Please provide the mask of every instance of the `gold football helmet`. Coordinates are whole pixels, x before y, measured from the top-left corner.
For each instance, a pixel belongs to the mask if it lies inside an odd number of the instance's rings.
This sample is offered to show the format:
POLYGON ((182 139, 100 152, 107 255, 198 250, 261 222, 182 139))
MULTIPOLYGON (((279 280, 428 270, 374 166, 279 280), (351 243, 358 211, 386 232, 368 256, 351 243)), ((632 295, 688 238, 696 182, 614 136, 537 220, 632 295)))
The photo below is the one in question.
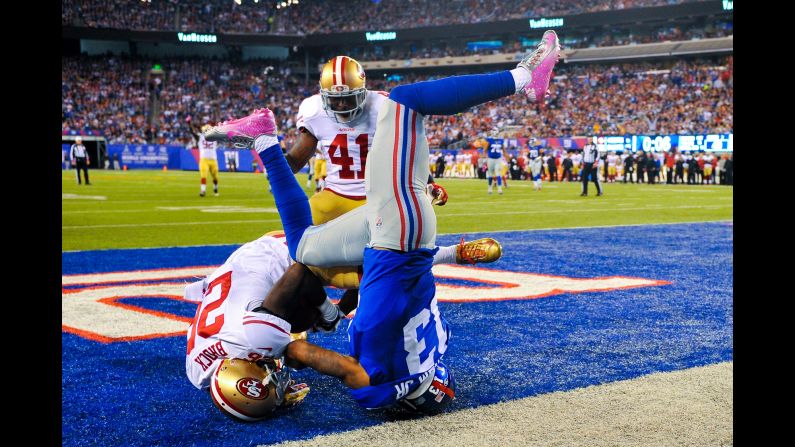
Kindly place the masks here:
POLYGON ((322 69, 320 81, 320 94, 322 99, 323 109, 341 123, 349 122, 361 115, 364 109, 367 95, 365 73, 360 64, 355 60, 346 56, 337 56, 325 63, 322 69))
POLYGON ((210 389, 213 402, 221 411, 232 418, 244 421, 258 421, 269 417, 274 410, 284 402, 285 390, 289 385, 290 379, 289 372, 278 363, 272 360, 255 362, 241 359, 224 359, 212 377, 210 389))
POLYGON ((212 128, 213 127, 209 124, 206 124, 202 126, 200 130, 201 130, 202 134, 203 133, 207 132, 208 130, 212 128))

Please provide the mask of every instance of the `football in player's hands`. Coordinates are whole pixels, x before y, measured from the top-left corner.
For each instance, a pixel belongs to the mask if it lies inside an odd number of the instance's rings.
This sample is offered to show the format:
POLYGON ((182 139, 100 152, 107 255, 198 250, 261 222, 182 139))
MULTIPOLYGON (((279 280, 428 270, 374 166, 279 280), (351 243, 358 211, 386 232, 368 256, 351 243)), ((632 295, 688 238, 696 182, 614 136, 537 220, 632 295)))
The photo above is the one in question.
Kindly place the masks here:
POLYGON ((442 206, 446 204, 448 199, 448 195, 444 187, 438 184, 434 183, 427 184, 427 191, 431 198, 432 205, 442 206))

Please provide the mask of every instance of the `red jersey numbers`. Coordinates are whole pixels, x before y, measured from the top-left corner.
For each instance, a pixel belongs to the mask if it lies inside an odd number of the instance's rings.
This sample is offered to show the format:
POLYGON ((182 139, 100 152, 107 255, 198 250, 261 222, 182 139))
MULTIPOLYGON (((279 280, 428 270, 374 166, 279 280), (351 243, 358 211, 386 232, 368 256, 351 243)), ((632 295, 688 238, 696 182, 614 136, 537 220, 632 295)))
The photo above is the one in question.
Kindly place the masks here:
POLYGON ((355 157, 357 156, 355 149, 351 155, 348 148, 348 134, 338 134, 330 144, 328 148, 328 156, 332 164, 337 165, 341 167, 339 174, 341 179, 364 179, 365 175, 366 159, 368 151, 369 139, 369 135, 365 133, 358 136, 353 142, 359 146, 358 154, 360 170, 356 170, 352 169, 356 163, 355 157))
POLYGON ((202 306, 197 311, 187 348, 187 352, 190 353, 194 346, 196 333, 205 339, 217 334, 221 329, 224 323, 224 314, 215 315, 210 324, 207 324, 208 317, 211 312, 219 308, 225 301, 229 293, 231 286, 232 270, 218 277, 209 284, 205 296, 205 301, 202 306))

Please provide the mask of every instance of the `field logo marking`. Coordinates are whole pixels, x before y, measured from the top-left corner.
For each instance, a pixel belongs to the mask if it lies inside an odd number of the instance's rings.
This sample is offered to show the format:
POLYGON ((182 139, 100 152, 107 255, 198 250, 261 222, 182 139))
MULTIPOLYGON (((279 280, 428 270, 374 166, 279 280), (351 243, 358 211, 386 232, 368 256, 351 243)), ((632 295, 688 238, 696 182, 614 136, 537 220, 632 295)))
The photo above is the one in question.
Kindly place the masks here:
POLYGON ((498 270, 486 268, 452 265, 437 265, 432 268, 435 277, 465 280, 484 284, 484 286, 457 286, 445 284, 437 284, 436 295, 439 301, 454 302, 494 301, 543 298, 549 296, 567 293, 592 292, 600 292, 641 287, 659 286, 670 284, 668 281, 654 280, 621 276, 614 276, 598 278, 575 278, 571 277, 498 270))
MULTIPOLYGON (((194 266, 194 267, 115 272, 85 275, 63 275, 62 281, 62 331, 100 342, 107 343, 179 336, 186 336, 186 331, 192 319, 123 302, 122 299, 140 299, 163 298, 183 302, 184 289, 190 278, 203 277, 215 270, 216 266, 194 266), (184 279, 186 283, 162 282, 175 279, 184 279)), ((439 265, 432 267, 435 277, 474 282, 477 286, 458 286, 437 282, 436 295, 439 301, 455 303, 535 299, 567 293, 601 292, 624 289, 668 285, 668 281, 616 276, 593 278, 580 278, 509 271, 478 267, 451 265, 439 265)))

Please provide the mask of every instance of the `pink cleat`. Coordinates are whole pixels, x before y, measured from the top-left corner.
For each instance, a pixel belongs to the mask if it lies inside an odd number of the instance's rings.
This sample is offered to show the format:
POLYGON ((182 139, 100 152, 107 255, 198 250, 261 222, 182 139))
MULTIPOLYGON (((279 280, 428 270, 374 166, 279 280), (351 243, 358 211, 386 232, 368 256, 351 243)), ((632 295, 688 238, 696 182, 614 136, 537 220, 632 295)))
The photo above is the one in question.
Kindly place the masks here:
POLYGON ((531 101, 542 103, 547 92, 553 69, 559 58, 561 48, 558 37, 554 31, 549 30, 544 33, 541 41, 535 50, 524 58, 517 66, 524 68, 531 72, 531 80, 524 88, 526 94, 531 101))
POLYGON ((252 148, 254 144, 254 140, 261 135, 276 135, 277 129, 275 118, 272 111, 266 108, 261 109, 256 109, 251 115, 238 119, 223 122, 211 128, 204 133, 205 138, 209 141, 232 142, 236 148, 252 148))

